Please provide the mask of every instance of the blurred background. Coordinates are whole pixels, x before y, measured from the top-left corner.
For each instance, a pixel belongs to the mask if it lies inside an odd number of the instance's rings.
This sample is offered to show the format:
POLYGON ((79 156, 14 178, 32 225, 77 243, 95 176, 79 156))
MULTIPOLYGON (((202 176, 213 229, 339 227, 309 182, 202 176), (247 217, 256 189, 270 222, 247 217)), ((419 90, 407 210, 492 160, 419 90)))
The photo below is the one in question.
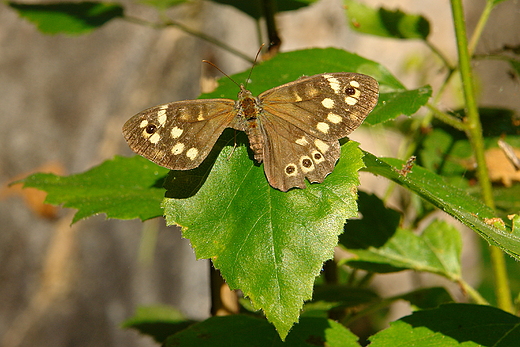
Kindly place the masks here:
MULTIPOLYGON (((177 307, 189 318, 202 319, 209 316, 209 262, 196 259, 188 240, 182 239, 179 228, 165 226, 162 218, 145 222, 108 220, 102 215, 70 225, 74 211, 41 204, 44 195, 32 189, 21 190, 19 185, 8 188, 7 184, 36 171, 70 174, 82 172, 118 154, 132 155, 121 134, 121 127, 129 117, 150 106, 195 97, 220 73, 200 61, 208 59, 230 75, 248 69, 252 64, 177 28, 158 29, 117 19, 90 33, 82 36, 44 35, 5 4, 0 4, 0 234, 0 345, 5 347, 24 346, 156 346, 151 339, 120 327, 121 322, 131 317, 138 305, 167 304, 177 307)), ((280 50, 287 51, 312 47, 340 47, 383 64, 410 89, 434 82, 436 77, 417 73, 426 67, 435 73, 436 61, 430 61, 430 51, 422 42, 378 38, 353 32, 348 27, 342 2, 338 0, 322 0, 296 11, 281 13, 276 17, 283 43, 280 50)), ((256 21, 232 7, 205 1, 195 1, 167 11, 169 16, 190 28, 210 35, 253 58, 259 47, 256 21)), ((425 15, 431 25, 430 40, 453 62, 456 56, 449 1, 433 0, 365 0, 367 5, 425 15)), ((480 83, 480 101, 483 106, 497 106, 520 110, 520 81, 508 72, 507 62, 480 61, 475 66, 480 83)), ((503 3, 494 11, 478 48, 478 52, 487 53, 520 43, 520 3, 514 0, 503 3)), ((400 138, 391 134, 383 145, 367 128, 354 132, 351 138, 361 143, 361 147, 377 155, 392 156, 400 138)), ((153 7, 126 1, 127 15, 158 22, 158 13, 153 7)), ((465 1, 469 32, 473 29, 486 0, 465 1)), ((391 275, 384 275, 388 296, 405 290, 403 286, 413 286, 414 278, 406 277, 396 284, 391 275)), ((361 189, 370 192, 383 192, 387 181, 364 174, 361 189)), ((466 275, 479 282, 478 254, 465 253, 466 275)), ((457 96, 445 100, 446 107, 458 107, 457 96)))

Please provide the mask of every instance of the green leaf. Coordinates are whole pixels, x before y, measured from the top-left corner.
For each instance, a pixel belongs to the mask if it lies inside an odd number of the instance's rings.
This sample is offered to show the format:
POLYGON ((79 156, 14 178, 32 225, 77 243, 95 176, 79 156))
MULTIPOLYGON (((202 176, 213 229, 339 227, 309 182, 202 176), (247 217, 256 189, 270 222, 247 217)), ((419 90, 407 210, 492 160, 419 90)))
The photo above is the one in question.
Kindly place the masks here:
POLYGON ((518 236, 520 236, 520 215, 516 214, 513 214, 508 216, 508 217, 512 222, 512 233, 513 233, 518 236))
MULTIPOLYGON (((215 2, 232 6, 239 10, 256 19, 263 17, 264 15, 262 8, 264 5, 261 0, 250 0, 246 1, 240 0, 211 0, 215 2)), ((316 0, 277 0, 279 1, 274 1, 276 8, 275 7, 276 12, 292 11, 303 7, 308 6, 318 1, 316 0)))
POLYGON ((117 156, 113 160, 107 161, 83 173, 67 176, 59 176, 52 174, 38 173, 21 180, 25 187, 32 187, 48 192, 46 202, 57 205, 61 204, 65 207, 79 209, 73 218, 73 223, 90 216, 101 213, 106 213, 108 218, 129 219, 140 218, 142 221, 163 215, 160 206, 165 191, 162 187, 163 181, 168 169, 160 167, 139 156, 128 158, 117 156))
POLYGON ((344 316, 349 308, 358 311, 362 307, 372 304, 379 303, 381 300, 377 294, 369 289, 365 288, 357 288, 344 285, 321 285, 315 287, 312 302, 306 302, 302 313, 302 317, 314 317, 329 318, 333 316, 335 319, 339 319, 339 316, 344 316))
POLYGON ((508 0, 487 0, 490 1, 495 6, 502 2, 506 1, 508 0))
POLYGON ((158 342, 161 343, 165 341, 167 337, 185 329, 196 322, 185 318, 180 311, 172 307, 166 306, 143 306, 137 308, 135 315, 122 323, 122 328, 132 328, 137 330, 143 334, 151 336, 158 342))
POLYGON ((40 31, 46 34, 55 34, 62 33, 70 35, 78 35, 85 34, 101 26, 114 18, 123 17, 123 7, 115 3, 89 2, 69 3, 65 2, 40 4, 25 4, 13 2, 8 2, 9 6, 17 11, 20 16, 25 18, 36 25, 40 31))
MULTIPOLYGON (((322 301, 331 303, 335 303, 335 307, 340 307, 345 308, 358 306, 376 301, 379 301, 380 297, 374 292, 366 288, 360 288, 350 287, 346 285, 327 285, 316 286, 313 295, 313 302, 317 302, 322 301)), ((306 304, 306 310, 309 304, 306 304)))
POLYGON ((383 201, 375 195, 368 194, 361 191, 358 194, 358 208, 362 218, 360 219, 349 220, 344 227, 344 233, 339 236, 340 244, 349 249, 361 249, 371 247, 381 247, 394 235, 399 225, 401 217, 400 213, 390 208, 385 207, 383 201))
POLYGON ((430 24, 424 16, 407 14, 399 10, 391 11, 384 8, 375 9, 357 1, 353 0, 344 0, 349 23, 352 29, 359 32, 378 36, 402 39, 419 39, 426 40, 430 31, 430 24))
POLYGON ((140 0, 139 2, 150 6, 158 8, 156 9, 164 10, 181 4, 188 3, 191 1, 189 0, 140 0))
POLYGON ((403 114, 408 116, 412 115, 418 111, 420 107, 425 105, 428 101, 432 94, 432 90, 430 86, 426 86, 413 90, 401 90, 393 92, 380 93, 380 97, 378 103, 379 107, 376 107, 365 121, 366 124, 373 125, 393 119, 403 114))
POLYGON ((516 76, 520 76, 520 61, 514 60, 515 59, 510 59, 508 60, 512 68, 516 74, 516 76))
MULTIPOLYGON (((247 86, 255 96, 266 90, 293 81, 304 75, 308 76, 322 73, 343 72, 356 72, 369 75, 377 79, 380 85, 380 95, 378 104, 364 122, 373 125, 393 119, 402 114, 410 115, 416 112, 420 107, 426 103, 431 95, 431 87, 427 86, 414 90, 408 90, 387 70, 382 65, 343 50, 332 48, 324 49, 311 49, 281 53, 272 59, 257 65, 253 71, 251 79, 247 86)), ((235 98, 238 91, 237 86, 227 78, 221 78, 219 82, 219 87, 212 93, 204 94, 199 98, 235 98)), ((232 76, 235 81, 240 82, 246 81, 249 75, 249 70, 232 76)))
POLYGON ((328 319, 320 318, 303 317, 287 337, 286 341, 282 342, 271 325, 264 320, 244 315, 230 315, 232 316, 213 317, 192 326, 168 338, 165 343, 165 347, 191 346, 204 347, 221 347, 238 346, 261 347, 267 346, 276 347, 292 347, 329 346, 340 347, 359 347, 356 336, 340 324, 328 319))
POLYGON ((306 189, 295 189, 284 193, 270 187, 264 175, 263 167, 254 163, 249 157, 245 146, 238 146, 230 156, 232 148, 226 147, 218 158, 205 183, 196 195, 186 199, 165 199, 164 204, 167 223, 183 225, 183 236, 190 240, 198 258, 211 258, 231 288, 240 288, 250 299, 256 309, 263 309, 267 317, 276 327, 283 338, 297 320, 304 300, 311 299, 314 279, 319 273, 325 260, 331 259, 345 220, 357 215, 356 196, 356 187, 358 183, 357 171, 362 167, 361 154, 355 142, 349 142, 342 146, 342 156, 335 169, 323 183, 308 185, 306 189))
POLYGON ((409 301, 411 305, 412 305, 420 309, 436 308, 442 304, 454 302, 454 300, 446 289, 442 287, 434 287, 430 288, 422 288, 409 293, 407 293, 401 296, 401 299, 409 301))
POLYGON ((349 266, 374 272, 392 272, 407 269, 435 273, 448 278, 453 281, 459 280, 461 275, 460 268, 460 254, 462 245, 459 232, 452 226, 442 221, 433 221, 423 232, 420 236, 408 230, 398 229, 393 237, 384 245, 377 248, 372 246, 365 249, 348 249, 356 256, 345 261, 349 266))
POLYGON ((389 328, 374 335, 370 338, 370 347, 439 346, 447 347, 454 346, 474 347, 481 346, 508 347, 517 345, 520 340, 520 332, 518 328, 520 324, 520 318, 490 306, 467 304, 447 304, 435 309, 417 311, 410 315, 390 324, 389 328))
POLYGON ((493 187, 493 195, 496 206, 497 212, 501 218, 505 219, 509 215, 516 212, 520 212, 520 199, 518 198, 520 195, 520 184, 515 184, 510 187, 493 187))
POLYGON ((485 218, 495 218, 493 211, 486 206, 479 200, 467 194, 467 192, 447 184, 441 177, 416 165, 408 175, 404 176, 398 173, 404 162, 396 159, 388 158, 377 158, 371 154, 366 153, 364 160, 366 166, 365 170, 374 174, 383 176, 414 192, 440 209, 451 215, 473 230, 477 232, 490 243, 497 246, 510 255, 520 260, 520 238, 508 232, 500 230, 489 225, 485 222, 485 218))

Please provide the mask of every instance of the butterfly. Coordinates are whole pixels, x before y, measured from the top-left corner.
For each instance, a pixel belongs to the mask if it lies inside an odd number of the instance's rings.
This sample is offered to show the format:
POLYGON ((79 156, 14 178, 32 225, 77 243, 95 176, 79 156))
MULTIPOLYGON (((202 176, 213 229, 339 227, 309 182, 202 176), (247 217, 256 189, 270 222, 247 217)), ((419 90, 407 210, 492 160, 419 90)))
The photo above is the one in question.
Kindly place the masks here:
POLYGON ((205 99, 178 101, 149 108, 135 115, 124 124, 123 135, 133 151, 159 165, 174 170, 188 170, 200 166, 225 128, 231 128, 246 132, 255 161, 264 164, 264 171, 270 185, 284 192, 292 188, 305 188, 305 178, 312 183, 321 183, 333 169, 340 156, 339 140, 358 128, 377 103, 379 91, 377 80, 369 76, 357 73, 337 72, 304 77, 268 90, 255 97, 241 84, 237 100, 225 99, 205 99))

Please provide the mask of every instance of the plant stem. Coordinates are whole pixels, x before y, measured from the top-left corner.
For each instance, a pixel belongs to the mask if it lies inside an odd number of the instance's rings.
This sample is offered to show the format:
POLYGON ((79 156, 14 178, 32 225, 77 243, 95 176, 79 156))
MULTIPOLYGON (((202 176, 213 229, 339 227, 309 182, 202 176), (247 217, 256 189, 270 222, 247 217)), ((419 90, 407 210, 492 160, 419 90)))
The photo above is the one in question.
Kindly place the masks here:
MULTIPOLYGON (((462 0, 451 0, 451 5, 455 31, 459 61, 459 67, 461 76, 466 109, 466 115, 465 122, 467 125, 466 133, 471 144, 476 159, 477 167, 477 175, 482 194, 483 201, 488 206, 495 210, 491 183, 489 177, 485 160, 484 149, 484 143, 482 135, 482 124, 481 126, 474 90, 472 72, 468 47, 462 0)), ((503 253, 494 246, 491 246, 491 254, 495 283, 495 291, 499 308, 512 313, 513 308, 503 253)))

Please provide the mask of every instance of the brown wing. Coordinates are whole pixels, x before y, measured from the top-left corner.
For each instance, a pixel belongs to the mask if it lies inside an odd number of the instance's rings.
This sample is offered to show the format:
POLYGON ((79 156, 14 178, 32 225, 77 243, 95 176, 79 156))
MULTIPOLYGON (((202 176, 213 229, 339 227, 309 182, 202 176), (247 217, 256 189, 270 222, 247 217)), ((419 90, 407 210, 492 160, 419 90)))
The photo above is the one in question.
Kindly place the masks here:
POLYGON ((139 113, 128 120, 123 127, 123 134, 131 149, 140 155, 160 165, 173 170, 185 170, 197 167, 206 157, 222 132, 228 125, 235 115, 233 100, 225 99, 210 99, 206 100, 192 100, 176 102, 153 107, 139 113))
POLYGON ((321 183, 333 169, 340 155, 340 148, 338 140, 328 141, 322 140, 304 131, 283 119, 267 113, 260 121, 260 125, 264 134, 264 172, 271 186, 285 192, 294 187, 305 188, 305 177, 311 182, 321 183))
POLYGON ((345 137, 360 125, 375 106, 378 99, 378 82, 371 77, 361 74, 339 72, 305 77, 269 90, 263 93, 259 97, 264 111, 292 124, 306 133, 325 141, 335 140, 345 137))

